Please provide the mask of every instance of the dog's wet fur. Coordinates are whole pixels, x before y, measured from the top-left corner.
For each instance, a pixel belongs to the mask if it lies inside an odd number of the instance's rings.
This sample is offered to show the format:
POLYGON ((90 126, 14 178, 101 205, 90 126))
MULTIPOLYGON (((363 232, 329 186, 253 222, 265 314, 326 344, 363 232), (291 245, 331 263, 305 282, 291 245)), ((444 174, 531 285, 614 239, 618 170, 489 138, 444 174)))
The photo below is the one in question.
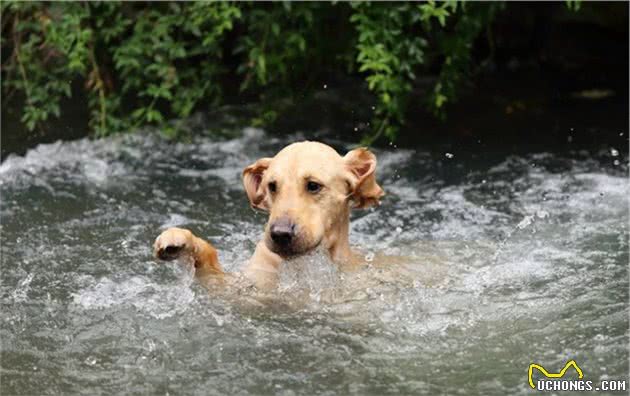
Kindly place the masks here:
MULTIPOLYGON (((283 261, 312 252, 316 249, 322 250, 341 268, 354 266, 362 259, 351 251, 348 240, 350 211, 377 205, 384 192, 376 181, 376 157, 366 148, 355 149, 342 156, 329 146, 318 142, 305 141, 291 144, 271 158, 261 158, 244 169, 242 176, 246 193, 252 207, 269 213, 263 240, 258 243, 254 253, 243 271, 244 275, 259 288, 273 287, 277 281, 277 272, 283 261)), ((195 263, 196 275, 202 277, 221 277, 225 275, 218 261, 217 252, 211 244, 197 237, 189 230, 178 228, 169 228, 158 236, 154 244, 154 256, 162 260, 172 260, 185 256, 191 257, 195 263)))

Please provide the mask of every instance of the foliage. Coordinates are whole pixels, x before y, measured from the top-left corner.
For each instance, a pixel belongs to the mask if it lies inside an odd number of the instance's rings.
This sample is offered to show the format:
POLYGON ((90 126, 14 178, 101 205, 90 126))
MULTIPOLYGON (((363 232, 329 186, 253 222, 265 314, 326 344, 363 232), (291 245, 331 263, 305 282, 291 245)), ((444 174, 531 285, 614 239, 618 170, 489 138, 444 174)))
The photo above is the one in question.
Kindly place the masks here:
POLYGON ((356 24, 359 33, 357 62, 361 65, 359 71, 368 72, 367 81, 369 89, 378 94, 380 105, 376 111, 376 121, 379 126, 374 135, 363 140, 368 144, 383 133, 392 141, 395 137, 398 125, 404 123, 404 112, 408 108, 407 100, 420 65, 431 63, 427 58, 442 57, 441 69, 433 90, 427 99, 428 107, 437 117, 444 117, 446 104, 456 98, 457 89, 468 68, 473 41, 490 22, 500 4, 470 4, 447 1, 440 3, 430 1, 426 3, 398 3, 394 5, 383 3, 354 3, 355 13, 350 20, 356 24), (432 33, 437 46, 431 49, 426 38, 432 33), (455 19, 451 26, 447 26, 448 21, 455 19))
POLYGON ((25 94, 25 104, 22 120, 30 130, 53 115, 59 117, 61 97, 71 97, 73 81, 82 81, 88 92, 88 104, 91 113, 90 126, 99 135, 147 124, 163 124, 166 114, 181 117, 188 116, 202 100, 218 101, 222 88, 217 82, 222 71, 222 44, 226 32, 232 29, 234 20, 241 17, 241 10, 233 4, 220 2, 160 3, 145 5, 118 3, 73 2, 69 3, 3 3, 3 13, 12 26, 3 29, 3 44, 8 42, 12 49, 11 58, 3 64, 4 90, 14 89, 25 94))
POLYGON ((573 11, 576 12, 580 10, 581 6, 581 0, 566 0, 566 5, 568 9, 573 11))
MULTIPOLYGON (((158 3, 112 2, 2 2, 2 87, 5 100, 15 94, 24 98, 22 121, 30 130, 61 114, 63 99, 77 93, 85 95, 90 114, 90 129, 99 136, 153 123, 172 133, 166 119, 186 117, 195 111, 226 102, 229 93, 264 103, 258 122, 271 121, 288 104, 320 88, 321 77, 343 73, 362 77, 376 99, 372 133, 365 138, 368 143, 382 135, 394 140, 398 126, 404 123, 406 112, 419 106, 408 102, 417 74, 431 71, 438 76, 425 104, 438 116, 443 117, 448 103, 455 100, 457 91, 469 69, 472 43, 491 22, 501 3, 460 3, 450 0, 445 2, 407 3, 327 3, 319 2, 289 3, 168 2, 158 3)), ((568 6, 577 11, 580 3, 571 1, 568 6)))
MULTIPOLYGON (((483 5, 472 3, 461 3, 459 17, 453 26, 452 33, 447 35, 441 34, 438 41, 440 45, 439 52, 443 58, 442 66, 436 83, 432 92, 429 97, 429 104, 432 111, 438 116, 444 117, 444 105, 456 98, 457 88, 469 67, 473 41, 478 37, 482 30, 487 27, 492 20, 496 12, 502 5, 501 3, 494 3, 483 5)), ((452 5, 452 10, 456 12, 456 5, 452 5)))

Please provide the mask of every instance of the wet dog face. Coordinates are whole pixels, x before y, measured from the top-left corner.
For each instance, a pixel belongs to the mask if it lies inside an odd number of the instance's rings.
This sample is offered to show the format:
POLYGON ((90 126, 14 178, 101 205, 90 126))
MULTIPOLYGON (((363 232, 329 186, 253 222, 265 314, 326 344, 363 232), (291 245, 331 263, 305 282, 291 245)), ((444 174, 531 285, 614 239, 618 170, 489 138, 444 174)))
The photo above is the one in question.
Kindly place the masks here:
POLYGON ((243 182, 252 207, 269 212, 269 218, 265 228, 265 244, 273 252, 283 257, 288 257, 303 254, 316 248, 321 244, 330 245, 348 223, 349 212, 351 208, 364 208, 378 203, 379 199, 384 193, 375 180, 376 157, 365 148, 352 150, 342 158, 332 147, 316 142, 301 142, 289 145, 272 158, 262 158, 246 168, 243 173, 243 182))

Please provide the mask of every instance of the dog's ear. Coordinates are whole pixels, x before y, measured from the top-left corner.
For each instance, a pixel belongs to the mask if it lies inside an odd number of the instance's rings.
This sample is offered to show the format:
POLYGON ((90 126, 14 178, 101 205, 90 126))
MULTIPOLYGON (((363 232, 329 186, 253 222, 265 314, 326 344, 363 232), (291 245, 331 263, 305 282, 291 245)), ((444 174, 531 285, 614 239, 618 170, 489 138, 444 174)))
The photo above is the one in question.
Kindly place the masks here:
POLYGON ((350 179, 349 183, 351 190, 351 195, 355 204, 355 208, 365 208, 379 204, 379 199, 385 194, 381 187, 376 183, 375 174, 377 161, 375 155, 366 148, 358 148, 347 153, 344 157, 345 164, 350 174, 350 179))
POLYGON ((265 201, 265 196, 264 189, 261 185, 262 178, 264 173, 267 169, 272 159, 270 158, 262 158, 245 168, 242 173, 243 183, 251 206, 258 209, 265 210, 269 209, 265 201))

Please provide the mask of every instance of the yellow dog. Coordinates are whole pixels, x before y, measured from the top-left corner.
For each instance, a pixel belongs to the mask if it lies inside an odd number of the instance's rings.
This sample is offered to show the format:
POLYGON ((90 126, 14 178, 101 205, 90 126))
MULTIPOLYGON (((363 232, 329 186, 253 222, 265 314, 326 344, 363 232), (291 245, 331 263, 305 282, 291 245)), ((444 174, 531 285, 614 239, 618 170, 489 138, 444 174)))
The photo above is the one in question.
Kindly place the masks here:
MULTIPOLYGON (((350 211, 354 208, 366 208, 377 204, 384 193, 375 178, 377 159, 368 149, 360 148, 351 151, 342 157, 330 146, 317 142, 305 141, 289 145, 272 158, 262 158, 244 169, 242 176, 245 189, 252 207, 269 213, 263 240, 258 243, 254 253, 243 271, 244 275, 259 288, 267 288, 275 284, 279 267, 283 260, 308 253, 320 246, 329 255, 332 261, 341 267, 351 266, 361 261, 360 257, 351 251, 348 240, 350 211)), ((165 261, 188 256, 194 261, 197 277, 223 277, 224 273, 218 261, 216 250, 211 244, 195 236, 189 230, 178 228, 169 228, 156 238, 154 245, 154 255, 165 261)))

